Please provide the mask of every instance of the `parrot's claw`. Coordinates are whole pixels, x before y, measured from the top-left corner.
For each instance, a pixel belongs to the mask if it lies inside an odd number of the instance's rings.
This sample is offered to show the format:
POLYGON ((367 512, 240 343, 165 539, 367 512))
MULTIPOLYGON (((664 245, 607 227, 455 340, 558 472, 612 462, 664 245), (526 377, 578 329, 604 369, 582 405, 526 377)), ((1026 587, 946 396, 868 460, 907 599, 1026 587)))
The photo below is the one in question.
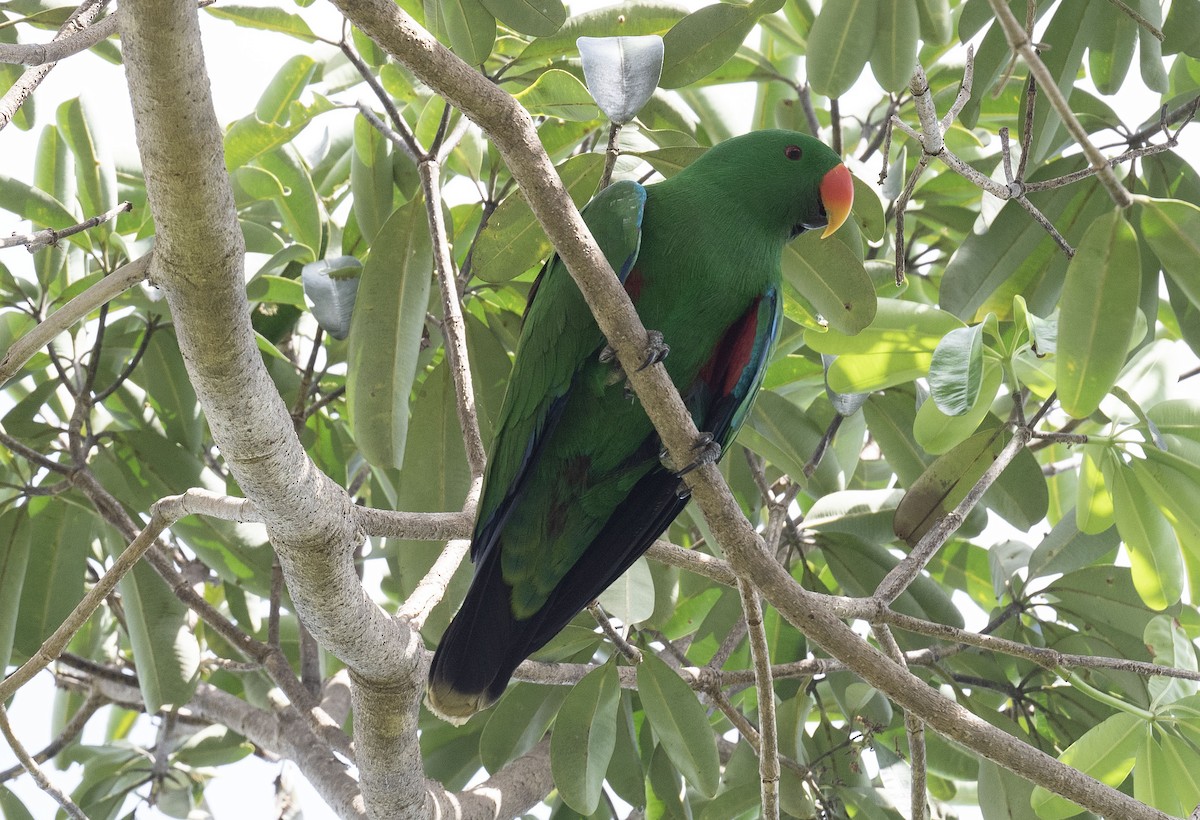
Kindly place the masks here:
POLYGON ((667 345, 661 332, 654 330, 647 330, 647 353, 645 359, 638 368, 638 372, 645 370, 652 365, 663 361, 669 353, 670 349, 669 345, 667 345))
POLYGON ((711 433, 702 432, 697 439, 692 448, 696 453, 695 459, 681 470, 676 470, 665 447, 660 450, 659 455, 660 463, 677 477, 681 478, 698 468, 707 464, 717 463, 722 454, 721 445, 716 441, 711 433))
MULTIPOLYGON (((637 368, 638 372, 664 360, 670 351, 669 347, 665 342, 661 332, 653 330, 647 330, 647 352, 642 364, 637 368)), ((611 345, 605 344, 598 356, 598 361, 602 363, 613 363, 615 369, 620 370, 620 365, 617 359, 616 351, 611 345)))

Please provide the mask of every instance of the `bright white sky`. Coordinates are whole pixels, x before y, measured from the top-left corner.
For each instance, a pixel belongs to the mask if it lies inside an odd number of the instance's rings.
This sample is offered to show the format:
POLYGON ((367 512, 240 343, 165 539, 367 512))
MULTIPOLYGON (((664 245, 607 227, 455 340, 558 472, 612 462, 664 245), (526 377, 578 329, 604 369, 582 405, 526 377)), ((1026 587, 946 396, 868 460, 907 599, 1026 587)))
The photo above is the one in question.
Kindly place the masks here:
MULTIPOLYGON (((261 92, 285 59, 308 48, 303 43, 285 36, 245 30, 201 12, 206 54, 218 119, 223 125, 252 111, 261 92)), ((91 56, 66 60, 50 74, 37 93, 37 124, 52 122, 59 103, 82 93, 102 139, 100 148, 116 159, 133 163, 136 159, 132 119, 122 69, 91 56)), ((271 817, 274 810, 273 782, 281 767, 250 757, 238 765, 235 771, 226 770, 206 791, 215 818, 271 817)), ((38 750, 50 741, 48 716, 54 688, 48 672, 20 692, 9 712, 16 731, 29 750, 38 750)), ((0 134, 0 173, 30 181, 38 128, 26 134, 10 126, 0 134)), ((1154 111, 1157 97, 1142 89, 1133 89, 1119 98, 1117 108, 1129 123, 1139 122, 1154 111)), ((335 40, 341 31, 340 17, 330 4, 318 3, 302 12, 316 33, 335 40)), ((35 817, 52 817, 57 806, 24 776, 7 784, 23 798, 35 817)), ((297 786, 307 820, 321 820, 335 817, 292 767, 289 780, 297 786)), ((67 773, 49 769, 54 781, 69 791, 78 781, 78 768, 67 773)), ((15 272, 29 261, 21 250, 7 250, 2 260, 15 272)), ((1192 126, 1187 154, 1200 159, 1200 127, 1192 126)), ((0 234, 21 228, 11 214, 0 211, 0 234)), ((86 741, 101 742, 103 718, 95 719, 86 741)), ((577 11, 608 4, 605 0, 578 0, 570 5, 577 11)), ((6 744, 0 744, 0 770, 16 762, 6 744)), ((164 816, 144 809, 137 813, 141 819, 164 816)), ((325 54, 328 47, 317 43, 308 53, 325 54)), ((688 0, 685 4, 695 8, 705 4, 704 0, 688 0)), ((153 735, 148 727, 141 741, 152 743, 153 735)), ((728 99, 737 100, 737 90, 730 89, 728 99)), ((273 5, 262 0, 253 0, 254 4, 273 5)), ((862 89, 874 99, 874 89, 862 89)), ((874 169, 863 178, 873 178, 874 169)))

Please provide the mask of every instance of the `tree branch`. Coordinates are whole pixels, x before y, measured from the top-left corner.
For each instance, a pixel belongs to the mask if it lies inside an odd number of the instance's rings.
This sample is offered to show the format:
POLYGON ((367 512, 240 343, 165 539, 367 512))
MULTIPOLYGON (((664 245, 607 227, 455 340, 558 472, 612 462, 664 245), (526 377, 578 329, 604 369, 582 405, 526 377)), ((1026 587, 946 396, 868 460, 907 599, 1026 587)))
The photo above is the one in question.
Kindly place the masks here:
POLYGON ((53 783, 20 742, 13 732, 2 699, 0 699, 0 730, 24 769, 29 773, 37 785, 60 805, 67 815, 78 820, 87 820, 86 815, 67 795, 53 783))
POLYGON ((1040 86, 1043 94, 1060 117, 1073 138, 1083 151, 1089 162, 1098 175, 1102 184, 1118 207, 1127 208, 1132 204, 1132 199, 1110 168, 1105 157, 1091 142, 1087 132, 1076 117, 1067 100, 1059 89, 1053 77, 1036 52, 1029 36, 1014 15, 1007 4, 1001 0, 988 0, 1010 46, 1024 58, 1031 72, 1040 86))
POLYGON ((30 254, 46 246, 54 246, 62 239, 85 231, 116 218, 119 214, 132 211, 132 203, 126 201, 104 213, 90 218, 82 222, 64 229, 46 229, 29 234, 13 234, 9 237, 0 238, 0 249, 24 245, 30 254))
POLYGON ((28 360, 56 337, 95 310, 147 278, 152 262, 152 254, 148 254, 122 266, 69 301, 12 344, 0 360, 0 387, 16 375, 28 360))

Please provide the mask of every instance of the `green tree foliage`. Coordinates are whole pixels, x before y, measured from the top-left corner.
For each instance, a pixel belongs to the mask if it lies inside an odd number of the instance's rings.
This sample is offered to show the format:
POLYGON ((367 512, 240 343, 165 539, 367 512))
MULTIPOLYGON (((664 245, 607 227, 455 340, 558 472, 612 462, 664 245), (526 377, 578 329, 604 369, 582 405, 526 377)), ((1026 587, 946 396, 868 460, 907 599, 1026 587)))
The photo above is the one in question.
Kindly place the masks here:
MULTIPOLYGON (((872 597, 899 615, 870 622, 870 639, 987 723, 1166 814, 1187 815, 1200 801, 1200 612, 1200 391, 1200 181, 1193 118, 1200 95, 1200 0, 1032 3, 1010 3, 1079 129, 1112 160, 1106 183, 1009 38, 986 0, 758 0, 688 9, 647 0, 571 15, 559 0, 399 0, 404 11, 524 106, 577 206, 596 192, 610 135, 620 148, 616 177, 669 176, 728 135, 775 126, 813 133, 843 151, 857 177, 854 218, 831 240, 805 235, 785 255, 786 319, 757 406, 721 469, 740 506, 795 582, 820 595, 872 597), (634 120, 613 129, 586 89, 576 37, 662 35, 662 80, 634 120), (1143 123, 1127 120, 1122 96, 1143 85, 1162 108, 1143 123)), ((200 13, 296 43, 253 110, 225 126, 225 162, 248 255, 246 288, 259 347, 310 460, 364 506, 421 513, 472 511, 472 478, 444 330, 453 325, 434 274, 443 246, 458 290, 481 440, 488 446, 532 280, 553 248, 485 134, 358 29, 326 30, 300 1, 293 7, 211 6, 200 13), (440 212, 445 237, 428 232, 440 212)), ((976 805, 984 818, 1073 817, 1080 806, 931 731, 921 740, 887 696, 834 662, 772 607, 750 625, 726 564, 701 575, 664 550, 637 564, 600 601, 634 649, 619 652, 586 611, 547 648, 525 667, 498 705, 457 728, 421 713, 423 773, 453 792, 483 769, 494 776, 528 753, 543 775, 543 816, 753 817, 774 805, 791 817, 909 817, 918 802, 943 817, 976 805), (760 629, 774 673, 774 709, 763 709, 750 645, 760 629), (779 755, 777 793, 761 787, 760 750, 779 755)), ((77 98, 47 112, 35 96, 0 119, 40 134, 33 166, 0 168, 3 233, 60 231, 129 201, 133 207, 72 236, 26 236, 0 262, 0 669, 30 662, 162 498, 198 487, 221 496, 243 494, 217 448, 176 340, 175 317, 148 286, 93 300, 104 279, 150 251, 155 231, 141 169, 116 166, 96 149, 104 118, 77 98), (22 352, 34 329, 76 296, 88 310, 46 345, 22 352)), ((73 798, 91 818, 122 817, 134 792, 179 818, 202 804, 205 784, 250 751, 277 752, 212 703, 221 695, 272 717, 268 690, 291 674, 293 701, 343 669, 299 625, 264 530, 217 515, 191 515, 172 525, 151 566, 140 562, 75 634, 56 665, 65 717, 112 703, 104 748, 68 734, 55 762, 83 764, 73 798), (139 711, 170 727, 147 749, 130 738, 139 711), (98 685, 107 675, 126 681, 121 698, 98 685)), ((382 608, 409 614, 445 544, 406 533, 368 538, 357 560, 382 608)), ((43 36, 67 20, 63 6, 24 0, 0 5, 0 49, 43 36)), ((439 582, 446 594, 419 623, 426 646, 434 646, 466 588, 466 560, 439 582)), ((718 559, 723 551, 693 506, 665 534, 670 542, 718 559)), ((119 41, 106 39, 78 59, 123 59, 119 41)), ((0 782, 0 810, 23 817, 19 799, 0 782)), ((21 78, 22 66, 0 63, 0 91, 21 78)), ((640 66, 661 52, 629 48, 640 66)))

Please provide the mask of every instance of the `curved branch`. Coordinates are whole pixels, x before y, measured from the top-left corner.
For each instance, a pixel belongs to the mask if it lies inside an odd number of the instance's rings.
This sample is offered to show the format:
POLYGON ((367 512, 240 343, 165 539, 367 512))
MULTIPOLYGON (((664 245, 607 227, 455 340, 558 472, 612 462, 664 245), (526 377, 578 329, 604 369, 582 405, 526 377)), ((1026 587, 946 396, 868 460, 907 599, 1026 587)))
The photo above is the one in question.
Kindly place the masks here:
POLYGON ((32 67, 56 62, 65 58, 89 49, 117 32, 119 11, 108 16, 91 26, 66 36, 57 37, 49 43, 27 44, 0 43, 0 63, 21 64, 32 67))
POLYGON ((57 336, 85 317, 92 311, 107 303, 138 283, 146 279, 152 262, 152 254, 148 254, 122 266, 69 301, 12 344, 0 360, 0 387, 17 374, 28 360, 57 336))

